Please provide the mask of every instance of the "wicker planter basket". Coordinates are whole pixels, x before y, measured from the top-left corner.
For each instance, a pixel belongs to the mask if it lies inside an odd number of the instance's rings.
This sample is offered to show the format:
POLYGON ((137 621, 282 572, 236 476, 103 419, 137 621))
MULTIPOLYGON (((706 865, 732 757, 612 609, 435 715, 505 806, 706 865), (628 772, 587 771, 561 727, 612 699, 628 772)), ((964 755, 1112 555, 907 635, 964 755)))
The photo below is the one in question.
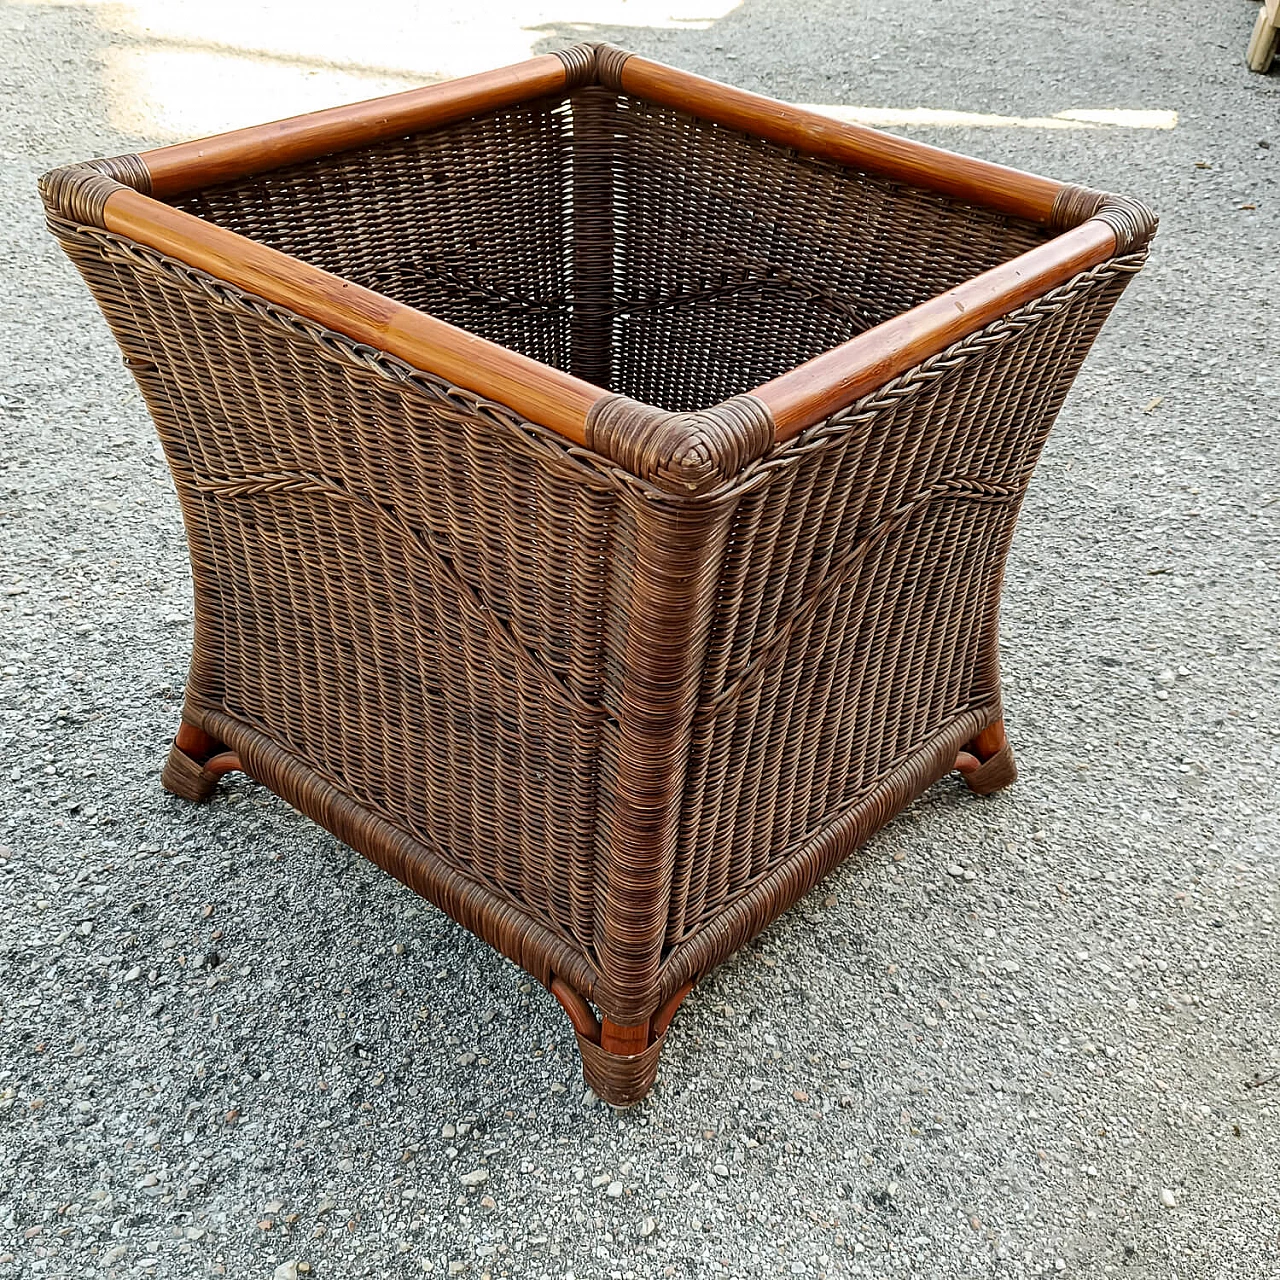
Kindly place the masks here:
POLYGON ((51 228, 94 292, 152 411, 180 495, 196 584, 196 633, 183 719, 163 777, 171 792, 202 801, 228 769, 243 769, 488 941, 550 989, 574 1021, 589 1084, 618 1105, 647 1093, 673 1012, 693 983, 755 934, 924 789, 957 766, 979 793, 1015 776, 1002 725, 996 637, 1002 570, 1022 496, 1046 434, 1099 327, 1142 260, 1156 220, 1137 202, 1004 169, 791 108, 603 46, 582 46, 499 71, 193 143, 55 170, 42 183, 51 228))

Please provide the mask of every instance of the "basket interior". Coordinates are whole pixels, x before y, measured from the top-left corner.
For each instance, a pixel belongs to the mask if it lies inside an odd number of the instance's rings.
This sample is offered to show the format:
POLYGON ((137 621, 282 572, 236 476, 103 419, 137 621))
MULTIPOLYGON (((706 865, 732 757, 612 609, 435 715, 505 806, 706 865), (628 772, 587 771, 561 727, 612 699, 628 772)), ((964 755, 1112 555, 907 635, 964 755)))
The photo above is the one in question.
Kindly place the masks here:
POLYGON ((1041 226, 836 165, 625 94, 592 87, 564 97, 526 103, 438 129, 310 161, 174 199, 176 206, 610 390, 671 410, 701 409, 753 387, 899 313, 1043 242, 1052 234, 1041 226))

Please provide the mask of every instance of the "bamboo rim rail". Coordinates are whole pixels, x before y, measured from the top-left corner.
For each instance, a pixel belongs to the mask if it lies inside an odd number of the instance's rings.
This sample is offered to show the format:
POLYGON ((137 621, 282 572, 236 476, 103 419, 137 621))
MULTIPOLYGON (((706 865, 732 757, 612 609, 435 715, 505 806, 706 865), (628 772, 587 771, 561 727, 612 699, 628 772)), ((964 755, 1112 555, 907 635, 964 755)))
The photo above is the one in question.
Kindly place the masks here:
MULTIPOLYGON (((117 189, 106 199, 102 223, 111 230, 470 390, 493 398, 576 445, 592 447, 591 416, 611 395, 610 391, 165 204, 163 197, 447 123, 582 84, 603 65, 585 69, 573 49, 563 56, 545 55, 500 70, 142 153, 137 185, 117 189)), ((1016 307, 1114 255, 1119 244, 1114 227, 1097 217, 1085 219, 1056 237, 746 392, 769 411, 776 444, 786 440, 1016 307)), ((1041 223, 1061 222, 1064 196, 1084 189, 825 117, 639 57, 599 47, 597 65, 613 56, 608 75, 623 91, 820 157, 1041 223)))
POLYGON ((703 117, 716 123, 855 168, 936 191, 1033 221, 1049 222, 1065 183, 891 135, 866 126, 850 124, 631 54, 622 67, 619 81, 624 92, 703 117))
POLYGON ((609 393, 579 379, 238 234, 124 187, 109 195, 103 214, 106 228, 307 317, 357 341, 374 346, 419 368, 497 400, 579 445, 586 444, 585 423, 590 406, 609 393))
MULTIPOLYGON (((434 127, 573 86, 576 68, 552 53, 506 67, 416 89, 142 152, 154 196, 160 198, 393 137, 400 133, 434 127)), ((823 158, 935 190, 1035 221, 1048 222, 1065 183, 891 135, 866 126, 848 124, 632 54, 622 60, 619 84, 624 91, 823 158)))
MULTIPOLYGON (((587 445, 587 421, 592 407, 612 393, 329 273, 126 187, 109 195, 104 212, 105 227, 354 338, 475 391, 481 379, 489 395, 576 444, 587 445)), ((1018 306, 1112 256, 1116 250, 1116 231, 1100 219, 1091 219, 1076 228, 886 322, 746 393, 766 404, 773 418, 775 441, 783 441, 1018 306)))
POLYGON ((775 441, 785 441, 957 341, 985 327, 988 323, 1115 255, 1117 233, 1103 221, 1092 218, 1064 234, 879 325, 752 390, 749 394, 765 403, 774 419, 775 441))
POLYGON ((150 176, 151 194, 161 199, 201 187, 258 174, 270 169, 445 124, 564 89, 570 75, 563 61, 551 53, 503 68, 381 97, 147 151, 140 155, 150 176))

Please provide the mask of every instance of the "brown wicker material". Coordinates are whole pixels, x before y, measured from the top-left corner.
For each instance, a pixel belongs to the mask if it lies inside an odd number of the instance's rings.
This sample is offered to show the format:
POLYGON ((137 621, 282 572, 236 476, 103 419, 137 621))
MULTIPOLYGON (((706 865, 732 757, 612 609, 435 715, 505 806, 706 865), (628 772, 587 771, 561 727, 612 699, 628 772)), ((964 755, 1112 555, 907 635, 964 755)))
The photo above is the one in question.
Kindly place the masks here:
POLYGON ((243 769, 491 943, 553 991, 573 1020, 590 1085, 619 1105, 648 1092, 672 1014, 691 984, 753 936, 911 800, 957 765, 979 794, 1013 781, 1013 755, 1003 736, 996 638, 1002 572, 1020 503, 1046 434, 1099 327, 1143 258, 1155 221, 1142 206, 840 126, 698 81, 696 110, 673 107, 679 74, 605 47, 587 47, 394 101, 378 117, 357 107, 258 133, 56 171, 43 181, 51 228, 92 289, 146 398, 175 478, 191 548, 197 627, 183 724, 163 777, 172 792, 204 800, 229 768, 243 769), (967 308, 991 279, 986 312, 967 308), (249 240, 289 255, 254 257, 249 240))

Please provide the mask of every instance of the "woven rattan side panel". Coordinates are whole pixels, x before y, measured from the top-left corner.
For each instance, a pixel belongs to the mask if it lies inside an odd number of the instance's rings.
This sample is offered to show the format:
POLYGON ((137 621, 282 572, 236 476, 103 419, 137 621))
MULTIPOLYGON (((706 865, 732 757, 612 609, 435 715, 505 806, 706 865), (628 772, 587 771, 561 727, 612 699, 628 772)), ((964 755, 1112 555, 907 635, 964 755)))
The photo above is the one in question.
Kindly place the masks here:
POLYGON ((190 194, 172 202, 178 207, 546 363, 568 370, 571 356, 572 198, 570 171, 573 123, 568 101, 551 99, 528 103, 430 131, 277 169, 261 176, 190 194))
POLYGON ((822 834, 868 802, 887 778, 967 723, 974 729, 999 714, 996 626, 1002 571, 1020 502, 1041 447, 1083 357, 1138 261, 1107 263, 954 347, 803 436, 765 461, 740 501, 730 537, 695 720, 666 945, 687 950, 672 985, 742 944, 813 878, 790 859, 819 857, 822 834), (750 919, 730 924, 724 912, 772 877, 777 887, 750 919))
MULTIPOLYGON (((187 702, 253 728, 360 807, 407 833, 453 873, 567 941, 592 966, 611 830, 608 804, 617 773, 618 715, 638 498, 611 474, 571 455, 554 437, 465 392, 451 389, 182 267, 91 228, 53 227, 92 287, 144 390, 174 475, 188 530, 196 590, 196 647, 187 702)), ((522 963, 546 976, 547 957, 522 955, 522 963)))
POLYGON ((988 210, 956 204, 944 196, 858 173, 624 94, 613 117, 618 139, 614 178, 615 348, 612 390, 673 410, 699 409, 741 393, 895 315, 1046 240, 1047 230, 988 210))

